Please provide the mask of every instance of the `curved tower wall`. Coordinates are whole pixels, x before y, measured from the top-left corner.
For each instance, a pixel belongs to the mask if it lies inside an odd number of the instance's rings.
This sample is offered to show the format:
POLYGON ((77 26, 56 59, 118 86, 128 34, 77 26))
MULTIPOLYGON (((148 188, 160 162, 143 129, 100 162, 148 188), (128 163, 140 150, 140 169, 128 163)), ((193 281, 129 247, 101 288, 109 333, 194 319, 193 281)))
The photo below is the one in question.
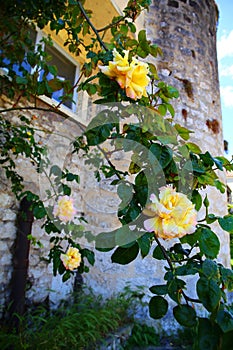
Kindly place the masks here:
MULTIPOLYGON (((145 27, 147 31, 147 35, 152 42, 162 48, 163 52, 163 57, 158 57, 155 62, 161 79, 171 85, 176 87, 180 93, 180 97, 172 103, 176 110, 175 119, 177 122, 193 131, 192 140, 200 146, 203 152, 208 151, 214 156, 223 155, 223 145, 222 122, 216 44, 216 37, 218 17, 218 9, 214 0, 153 0, 152 4, 149 12, 145 14, 145 27)), ((208 194, 211 204, 210 211, 220 215, 225 215, 227 208, 226 203, 227 199, 225 194, 221 194, 213 188, 208 188, 208 194)), ((229 236, 218 227, 216 229, 221 241, 221 251, 220 258, 227 266, 229 263, 229 236)), ((225 175, 221 171, 219 175, 224 183, 226 182, 225 175)))
POLYGON ((145 17, 145 27, 148 35, 152 42, 159 45, 163 51, 163 57, 157 59, 157 65, 160 77, 168 83, 176 87, 180 93, 180 98, 174 103, 176 111, 176 119, 183 125, 195 131, 194 140, 201 145, 204 151, 207 150, 211 151, 215 156, 223 153, 223 144, 221 111, 216 46, 216 37, 218 14, 218 10, 214 0, 153 0, 150 10, 145 17))

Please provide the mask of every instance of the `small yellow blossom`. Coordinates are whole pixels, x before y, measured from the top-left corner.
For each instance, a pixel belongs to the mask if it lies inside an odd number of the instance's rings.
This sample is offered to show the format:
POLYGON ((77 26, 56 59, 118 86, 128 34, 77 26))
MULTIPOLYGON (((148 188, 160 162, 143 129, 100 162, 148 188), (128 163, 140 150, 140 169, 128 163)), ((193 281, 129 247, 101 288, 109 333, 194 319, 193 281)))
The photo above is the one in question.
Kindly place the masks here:
POLYGON ((71 270, 71 271, 79 267, 81 262, 81 255, 78 249, 77 248, 69 247, 66 253, 67 254, 61 254, 61 259, 63 263, 63 264, 67 270, 71 270))
POLYGON ((151 202, 143 212, 146 215, 152 217, 144 222, 144 226, 146 230, 150 232, 154 232, 157 237, 167 240, 178 237, 179 238, 187 234, 191 234, 195 231, 197 222, 197 213, 192 202, 188 199, 186 195, 178 192, 170 186, 165 186, 160 189, 159 200, 153 193, 150 198, 151 202))
POLYGON ((73 219, 77 212, 76 208, 74 206, 73 199, 68 196, 60 196, 58 199, 57 204, 54 206, 53 213, 54 216, 59 218, 61 221, 66 222, 73 220, 73 219))
POLYGON ((147 96, 146 87, 150 80, 148 76, 149 68, 147 64, 139 61, 135 58, 133 58, 131 63, 129 63, 128 55, 129 57, 129 51, 123 50, 124 56, 120 55, 115 48, 113 51, 113 61, 110 61, 108 66, 98 66, 103 73, 111 78, 116 80, 122 89, 125 89, 127 96, 135 100, 139 99, 143 96, 147 96))

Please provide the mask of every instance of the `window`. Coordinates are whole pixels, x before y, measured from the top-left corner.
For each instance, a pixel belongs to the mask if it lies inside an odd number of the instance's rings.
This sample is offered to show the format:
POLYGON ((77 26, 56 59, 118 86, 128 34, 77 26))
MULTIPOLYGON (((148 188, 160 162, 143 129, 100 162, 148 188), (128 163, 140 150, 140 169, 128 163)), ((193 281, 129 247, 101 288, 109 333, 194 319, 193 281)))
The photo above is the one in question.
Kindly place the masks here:
MULTIPOLYGON (((48 63, 50 65, 56 65, 58 74, 57 77, 61 80, 69 80, 72 87, 77 80, 79 73, 78 65, 76 61, 63 50, 64 49, 55 43, 53 47, 46 45, 45 44, 44 49, 52 58, 48 63)), ((73 90, 73 101, 69 100, 64 102, 62 105, 68 108, 75 113, 76 109, 77 97, 77 92, 73 90)), ((39 43, 43 36, 41 31, 31 31, 31 39, 37 44, 39 43)), ((57 102, 61 102, 60 98, 63 94, 63 89, 52 93, 51 98, 57 102)), ((13 69, 18 76, 22 76, 22 72, 18 64, 14 64, 13 69)), ((32 68, 25 59, 21 66, 24 69, 30 72, 32 68)), ((47 77, 48 80, 53 79, 53 75, 50 73, 47 77)), ((9 63, 7 59, 2 60, 7 68, 7 63, 9 63)), ((39 79, 41 79, 43 72, 40 75, 39 79)))
MULTIPOLYGON (((57 49, 53 46, 52 47, 45 45, 45 52, 47 52, 52 58, 49 62, 50 65, 55 65, 57 68, 58 75, 57 77, 61 80, 69 80, 72 87, 75 83, 77 74, 77 66, 73 63, 57 49)), ((63 94, 63 89, 62 89, 53 93, 51 97, 55 100, 59 102, 60 102, 60 98, 63 94)), ((63 103, 63 105, 64 105, 74 111, 75 111, 75 103, 72 103, 73 102, 69 100, 63 103)), ((73 98, 74 102, 76 102, 77 98, 77 93, 73 92, 73 98)), ((48 80, 52 79, 53 75, 50 73, 47 77, 48 80)))

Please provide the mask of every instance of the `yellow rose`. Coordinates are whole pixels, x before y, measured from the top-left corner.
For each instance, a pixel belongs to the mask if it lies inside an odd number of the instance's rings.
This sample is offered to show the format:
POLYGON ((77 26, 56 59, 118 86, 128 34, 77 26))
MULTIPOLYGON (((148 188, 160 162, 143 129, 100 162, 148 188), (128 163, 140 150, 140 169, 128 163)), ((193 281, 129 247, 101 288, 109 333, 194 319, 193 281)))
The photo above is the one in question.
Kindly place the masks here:
POLYGON ((157 237, 167 240, 174 238, 179 237, 179 238, 187 234, 191 234, 195 231, 197 222, 197 213, 192 202, 188 199, 186 195, 178 192, 170 186, 165 186, 160 189, 159 200, 153 193, 150 198, 151 202, 143 212, 146 215, 152 217, 144 222, 144 226, 146 230, 150 232, 154 232, 157 237))
POLYGON ((125 89, 126 87, 126 95, 134 100, 139 99, 143 96, 147 97, 146 87, 148 84, 150 80, 147 74, 149 73, 149 69, 147 64, 139 61, 135 58, 134 57, 130 65, 130 69, 127 73, 126 78, 125 89))
POLYGON ((53 211, 53 215, 60 218, 61 221, 66 222, 73 220, 77 212, 76 208, 75 208, 73 203, 73 199, 68 196, 60 196, 58 199, 57 203, 54 207, 53 211))
POLYGON ((128 60, 128 57, 129 51, 124 50, 124 57, 118 53, 116 49, 114 49, 113 52, 113 61, 109 61, 109 65, 107 66, 99 66, 99 67, 102 72, 103 73, 111 78, 113 78, 117 81, 121 88, 125 88, 126 73, 130 68, 128 60))
POLYGON ((61 259, 63 263, 63 264, 67 270, 71 270, 71 271, 79 267, 81 262, 81 254, 80 254, 78 249, 77 248, 69 247, 66 253, 67 254, 61 254, 61 259))
POLYGON ((135 100, 139 99, 143 96, 147 96, 146 90, 146 86, 148 85, 150 79, 147 74, 149 73, 149 69, 147 64, 139 61, 135 57, 130 64, 128 59, 129 51, 124 50, 124 56, 119 54, 115 48, 113 51, 113 61, 110 61, 108 66, 98 66, 103 73, 111 78, 116 80, 122 89, 125 89, 127 96, 135 100))

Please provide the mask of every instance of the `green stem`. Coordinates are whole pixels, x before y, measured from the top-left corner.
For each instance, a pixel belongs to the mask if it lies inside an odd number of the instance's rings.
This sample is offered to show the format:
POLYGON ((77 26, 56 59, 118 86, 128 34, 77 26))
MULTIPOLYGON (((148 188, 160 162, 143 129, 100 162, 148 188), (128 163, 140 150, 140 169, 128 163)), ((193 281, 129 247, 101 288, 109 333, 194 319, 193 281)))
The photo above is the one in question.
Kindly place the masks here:
POLYGON ((126 14, 125 16, 120 17, 120 19, 115 22, 112 23, 100 29, 97 29, 97 32, 100 32, 105 31, 115 26, 125 19, 126 18, 127 18, 126 14))
POLYGON ((154 238, 155 236, 155 240, 158 245, 160 248, 165 259, 167 260, 168 264, 172 271, 174 271, 174 268, 172 264, 171 260, 168 255, 165 249, 162 244, 161 244, 159 240, 156 236, 155 234, 154 238))
POLYGON ((94 26, 90 20, 83 7, 80 1, 78 1, 78 5, 83 15, 87 22, 90 26, 94 32, 97 38, 97 39, 102 47, 103 47, 105 51, 109 51, 108 50, 101 38, 97 30, 94 26))

